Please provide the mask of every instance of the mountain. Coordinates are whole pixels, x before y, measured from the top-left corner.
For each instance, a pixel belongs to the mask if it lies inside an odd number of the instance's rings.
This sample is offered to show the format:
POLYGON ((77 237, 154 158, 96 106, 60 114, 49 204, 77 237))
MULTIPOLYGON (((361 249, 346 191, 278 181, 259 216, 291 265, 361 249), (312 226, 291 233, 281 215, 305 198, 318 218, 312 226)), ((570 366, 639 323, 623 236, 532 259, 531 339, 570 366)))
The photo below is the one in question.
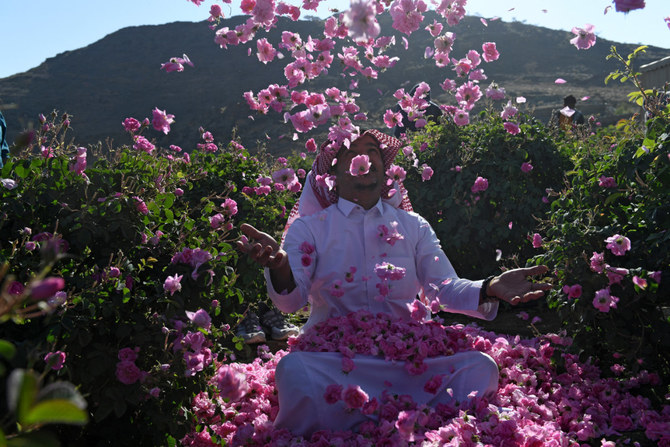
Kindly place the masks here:
MULTIPOLYGON (((270 152, 281 153, 302 145, 280 135, 293 132, 283 121, 282 114, 273 113, 248 119, 252 114, 241 95, 250 89, 255 92, 271 83, 284 84, 283 63, 276 60, 266 65, 257 61, 255 45, 238 46, 223 50, 216 44, 208 23, 177 22, 164 25, 123 28, 84 48, 59 54, 27 72, 0 79, 0 107, 8 122, 8 140, 12 141, 21 130, 37 127, 37 114, 55 111, 71 113, 76 143, 86 145, 107 140, 115 145, 131 143, 120 123, 127 117, 148 118, 155 106, 176 116, 169 136, 153 131, 146 133, 161 145, 177 144, 190 151, 199 140, 199 126, 211 131, 219 142, 227 141, 235 127, 244 145, 254 148, 256 141, 267 142, 270 152), (196 65, 179 73, 160 70, 160 64, 185 52, 196 65)), ((551 109, 562 106, 562 97, 570 93, 577 97, 590 96, 589 100, 577 105, 586 115, 595 114, 602 123, 612 122, 623 113, 631 114, 634 109, 625 98, 632 87, 615 82, 604 85, 606 75, 618 67, 614 61, 605 58, 613 44, 624 57, 636 47, 599 39, 592 49, 580 51, 570 44, 571 33, 511 22, 493 21, 484 26, 478 18, 466 17, 460 24, 449 29, 457 36, 452 57, 460 58, 470 49, 480 49, 484 41, 495 41, 502 58, 484 66, 488 79, 481 83, 486 87, 492 80, 505 88, 510 97, 523 96, 527 98, 526 106, 541 119, 547 120, 551 109), (559 77, 568 81, 559 86, 553 81, 559 77)), ((362 79, 359 83, 360 104, 371 113, 372 125, 379 125, 384 110, 393 104, 393 92, 400 87, 408 88, 421 80, 432 86, 432 98, 438 102, 454 104, 454 99, 438 87, 445 77, 456 77, 451 69, 439 68, 424 58, 424 49, 433 40, 423 28, 408 37, 410 52, 402 48, 402 35, 391 29, 390 17, 386 15, 380 19, 382 29, 394 31, 398 44, 387 54, 400 56, 399 65, 380 74, 377 80, 362 79)), ((266 37, 276 43, 283 30, 298 32, 302 36, 320 36, 324 25, 318 18, 292 22, 282 18, 266 37)), ((346 90, 350 80, 340 75, 337 59, 329 75, 303 85, 304 89, 315 90, 331 84, 346 90)), ((651 47, 635 61, 638 66, 667 56, 668 50, 651 47)), ((245 17, 232 17, 220 25, 232 28, 243 21, 245 17)), ((433 23, 430 12, 424 23, 433 23)))

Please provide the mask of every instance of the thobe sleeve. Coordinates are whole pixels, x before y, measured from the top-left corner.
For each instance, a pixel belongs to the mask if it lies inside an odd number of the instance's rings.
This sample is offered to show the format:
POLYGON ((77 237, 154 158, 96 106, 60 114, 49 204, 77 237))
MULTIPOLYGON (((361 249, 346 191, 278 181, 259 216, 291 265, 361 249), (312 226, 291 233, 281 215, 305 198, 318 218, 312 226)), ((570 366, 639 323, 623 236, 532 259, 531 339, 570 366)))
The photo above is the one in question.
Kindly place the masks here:
POLYGON ((272 284, 269 268, 265 268, 264 272, 268 291, 268 295, 279 310, 287 313, 291 313, 295 312, 307 304, 311 283, 311 279, 317 260, 316 252, 309 253, 305 253, 305 246, 301 247, 304 242, 313 248, 315 246, 314 239, 307 227, 302 221, 296 220, 290 227, 284 240, 283 249, 287 252, 290 266, 292 271, 296 286, 291 292, 275 290, 272 284))
POLYGON ((430 300, 438 299, 447 312, 458 313, 486 320, 493 320, 497 314, 498 301, 479 304, 479 296, 483 281, 479 280, 475 281, 458 277, 452 265, 443 251, 436 235, 429 223, 419 216, 418 242, 416 248, 416 267, 418 278, 422 286, 424 295, 430 300))

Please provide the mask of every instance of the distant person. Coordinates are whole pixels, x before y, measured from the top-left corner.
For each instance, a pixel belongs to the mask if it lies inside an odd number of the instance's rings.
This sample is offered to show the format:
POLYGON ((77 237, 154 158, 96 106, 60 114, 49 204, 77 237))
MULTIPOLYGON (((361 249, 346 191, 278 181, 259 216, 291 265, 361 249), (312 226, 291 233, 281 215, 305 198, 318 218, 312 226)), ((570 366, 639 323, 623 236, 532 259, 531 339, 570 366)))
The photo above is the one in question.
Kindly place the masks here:
POLYGON ((9 156, 9 148, 8 144, 6 140, 6 134, 7 128, 5 118, 0 111, 0 170, 4 165, 9 156))
POLYGON ((553 127, 559 127, 565 131, 571 131, 576 125, 585 125, 585 119, 583 114, 578 110, 576 110, 576 98, 572 95, 568 95, 563 100, 563 108, 559 110, 554 111, 549 124, 553 127))
MULTIPOLYGON (((403 126, 396 125, 394 128, 394 135, 396 138, 400 138, 402 134, 407 134, 408 131, 416 131, 417 129, 415 120, 410 120, 406 112, 397 104, 392 111, 396 112, 400 112, 402 116, 402 122, 403 126)), ((420 109, 424 111, 423 117, 426 121, 430 120, 436 123, 439 122, 439 118, 442 116, 442 112, 439 106, 435 103, 431 101, 429 89, 423 94, 423 98, 427 103, 427 107, 420 109)), ((410 96, 414 97, 421 84, 421 83, 414 86, 410 92, 410 96)))
POLYGON ((667 107, 670 102, 670 94, 666 92, 660 91, 658 92, 654 91, 653 93, 647 96, 645 101, 643 105, 645 112, 645 122, 651 119, 661 115, 667 107))
POLYGON ((647 96, 643 104, 645 129, 645 137, 648 133, 652 124, 651 120, 657 117, 662 116, 670 103, 670 93, 663 91, 655 91, 647 96))

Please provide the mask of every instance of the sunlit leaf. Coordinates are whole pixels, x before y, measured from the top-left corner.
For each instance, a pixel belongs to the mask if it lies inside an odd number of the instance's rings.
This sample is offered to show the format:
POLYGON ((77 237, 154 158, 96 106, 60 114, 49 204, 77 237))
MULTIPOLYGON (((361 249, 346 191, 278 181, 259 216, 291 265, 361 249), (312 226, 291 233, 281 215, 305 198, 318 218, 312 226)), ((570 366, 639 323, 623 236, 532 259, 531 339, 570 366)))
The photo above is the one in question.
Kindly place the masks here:
POLYGON ((82 425, 88 422, 88 417, 87 413, 69 400, 57 399, 44 401, 39 403, 30 409, 23 419, 23 423, 28 425, 35 424, 60 423, 82 425))
POLYGON ((11 359, 12 359, 15 354, 16 350, 15 346, 11 343, 5 340, 0 340, 0 355, 6 359, 10 360, 11 359))
POLYGON ((7 399, 9 410, 15 413, 19 422, 23 422, 23 420, 28 411, 33 404, 38 390, 38 379, 36 373, 30 370, 18 369, 14 369, 7 380, 7 399))

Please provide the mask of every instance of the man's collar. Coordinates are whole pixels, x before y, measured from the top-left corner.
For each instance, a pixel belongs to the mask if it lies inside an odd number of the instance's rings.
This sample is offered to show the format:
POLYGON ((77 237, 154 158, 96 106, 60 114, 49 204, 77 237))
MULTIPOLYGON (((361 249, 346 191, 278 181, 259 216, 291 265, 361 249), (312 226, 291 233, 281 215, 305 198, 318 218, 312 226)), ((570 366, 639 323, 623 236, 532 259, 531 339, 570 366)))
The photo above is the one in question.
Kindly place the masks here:
MULTIPOLYGON (((354 209, 359 208, 363 209, 357 204, 346 199, 340 197, 336 205, 343 214, 348 217, 354 209)), ((371 209, 377 208, 380 214, 383 215, 383 205, 381 197, 377 202, 371 209)))

